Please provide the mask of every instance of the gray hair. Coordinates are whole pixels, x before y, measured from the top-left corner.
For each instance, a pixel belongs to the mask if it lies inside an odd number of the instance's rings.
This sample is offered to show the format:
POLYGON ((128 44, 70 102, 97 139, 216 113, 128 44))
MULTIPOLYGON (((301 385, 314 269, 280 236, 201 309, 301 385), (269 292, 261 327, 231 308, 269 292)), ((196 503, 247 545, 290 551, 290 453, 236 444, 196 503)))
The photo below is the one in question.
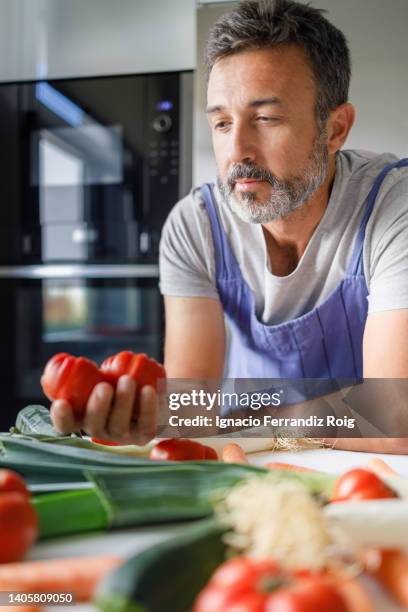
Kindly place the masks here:
POLYGON ((317 88, 317 96, 315 110, 316 116, 320 124, 326 121, 330 111, 347 101, 351 70, 350 54, 345 36, 322 15, 326 11, 290 0, 244 0, 235 9, 221 17, 210 30, 205 51, 205 62, 208 78, 212 68, 218 59, 247 50, 269 48, 286 45, 297 45, 304 50, 312 68, 317 88))

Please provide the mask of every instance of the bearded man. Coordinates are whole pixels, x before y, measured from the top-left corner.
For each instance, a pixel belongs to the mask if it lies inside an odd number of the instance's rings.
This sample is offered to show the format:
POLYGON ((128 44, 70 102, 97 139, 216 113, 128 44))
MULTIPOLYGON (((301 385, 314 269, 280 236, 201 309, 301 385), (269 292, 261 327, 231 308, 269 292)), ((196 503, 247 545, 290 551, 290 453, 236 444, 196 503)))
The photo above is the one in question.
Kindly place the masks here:
MULTIPOLYGON (((165 362, 168 378, 216 379, 235 378, 346 380, 408 378, 408 160, 398 160, 394 155, 342 150, 356 116, 349 99, 350 55, 345 36, 324 17, 321 10, 289 0, 246 0, 216 22, 209 34, 205 57, 208 75, 207 112, 218 172, 215 184, 199 187, 173 207, 163 230, 160 253, 161 289, 165 299, 166 326, 165 362)), ((154 422, 154 394, 141 394, 139 426, 129 435, 134 392, 131 381, 124 381, 114 397, 107 385, 92 399, 86 425, 89 433, 132 440, 141 427, 147 430, 154 422)), ((341 440, 337 447, 382 452, 407 452, 406 439, 370 439, 341 440)), ((67 431, 74 426, 67 416, 53 407, 54 421, 67 431)))
MULTIPOLYGON (((344 35, 324 18, 320 10, 288 0, 242 2, 213 26, 208 37, 205 58, 208 74, 207 109, 218 173, 215 186, 204 185, 178 203, 171 213, 163 231, 161 247, 161 288, 166 304, 166 360, 169 377, 224 378, 260 378, 360 380, 364 378, 408 377, 408 160, 398 160, 394 155, 341 150, 356 117, 348 98, 351 59, 344 35)), ((339 441, 338 447, 360 450, 406 451, 406 440, 359 439, 339 441)))

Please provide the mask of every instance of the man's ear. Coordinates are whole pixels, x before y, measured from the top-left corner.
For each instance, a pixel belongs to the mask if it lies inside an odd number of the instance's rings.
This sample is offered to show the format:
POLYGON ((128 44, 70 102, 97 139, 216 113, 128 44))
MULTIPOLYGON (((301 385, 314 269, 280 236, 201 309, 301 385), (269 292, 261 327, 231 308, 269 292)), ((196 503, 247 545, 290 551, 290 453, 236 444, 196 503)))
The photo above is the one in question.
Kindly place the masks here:
POLYGON ((333 154, 340 150, 346 140, 349 133, 354 123, 355 117, 355 108, 351 103, 347 102, 339 106, 330 113, 327 123, 327 141, 329 154, 333 154))

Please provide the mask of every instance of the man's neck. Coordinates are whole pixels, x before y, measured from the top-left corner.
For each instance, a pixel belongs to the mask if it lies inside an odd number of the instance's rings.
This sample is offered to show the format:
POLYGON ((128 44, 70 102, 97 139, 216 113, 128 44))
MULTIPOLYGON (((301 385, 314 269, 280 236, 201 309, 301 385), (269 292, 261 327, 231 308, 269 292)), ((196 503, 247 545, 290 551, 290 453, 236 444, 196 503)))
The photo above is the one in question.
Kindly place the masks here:
POLYGON ((327 207, 335 175, 335 156, 330 161, 326 179, 310 200, 286 217, 262 225, 268 253, 274 273, 283 277, 295 269, 307 246, 313 233, 320 222, 327 207))

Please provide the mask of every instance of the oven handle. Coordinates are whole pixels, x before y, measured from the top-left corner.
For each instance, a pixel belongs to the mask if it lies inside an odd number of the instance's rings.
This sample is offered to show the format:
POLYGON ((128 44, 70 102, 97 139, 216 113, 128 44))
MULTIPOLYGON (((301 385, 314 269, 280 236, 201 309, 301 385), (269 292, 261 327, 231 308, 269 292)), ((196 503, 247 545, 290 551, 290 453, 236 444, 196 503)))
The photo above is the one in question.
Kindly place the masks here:
POLYGON ((77 265, 50 265, 0 266, 0 278, 43 279, 78 278, 159 278, 159 265, 147 264, 109 265, 104 264, 96 265, 77 265))

